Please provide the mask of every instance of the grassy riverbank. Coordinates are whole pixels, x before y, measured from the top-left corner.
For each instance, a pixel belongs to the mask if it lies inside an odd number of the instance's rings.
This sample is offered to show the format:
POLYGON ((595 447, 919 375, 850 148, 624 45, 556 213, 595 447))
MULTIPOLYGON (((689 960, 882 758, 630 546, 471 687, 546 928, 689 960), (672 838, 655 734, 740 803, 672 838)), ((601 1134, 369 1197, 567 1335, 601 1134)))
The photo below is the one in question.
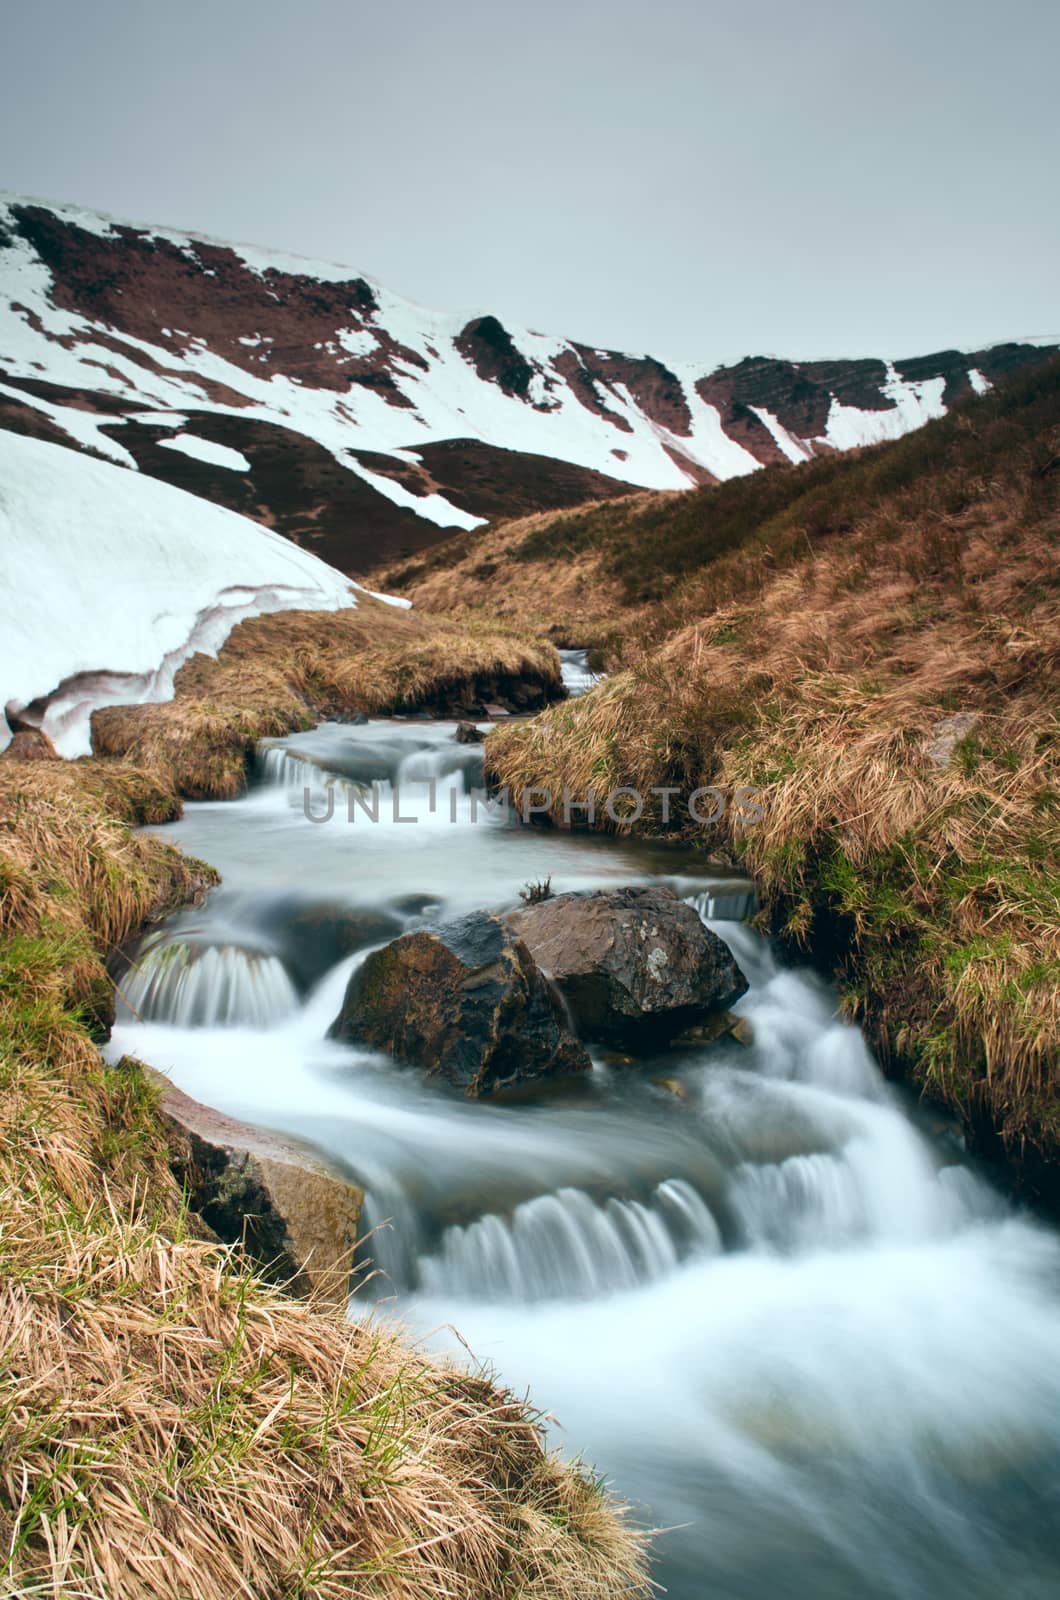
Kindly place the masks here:
MULTIPOLYGON (((1030 1182, 1057 1198, 1060 1149, 1060 371, 1055 366, 974 403, 898 443, 667 500, 643 498, 536 523, 524 567, 546 566, 568 542, 599 571, 604 599, 592 612, 595 635, 619 670, 586 698, 490 735, 486 756, 498 780, 520 794, 531 785, 575 791, 718 784, 731 802, 716 827, 698 830, 706 848, 747 865, 759 878, 767 923, 836 968, 846 1011, 863 1019, 884 1061, 960 1113, 982 1144, 999 1140, 1030 1182), (730 800, 740 784, 763 788, 764 821, 745 822, 730 800)), ((660 826, 659 803, 649 800, 640 829, 660 826)))
MULTIPOLYGON (((230 793, 257 733, 306 724, 330 689, 320 657, 338 685, 344 651, 355 652, 342 693, 408 703, 418 680, 428 694, 460 672, 497 677, 526 661, 519 644, 498 652, 480 632, 425 625, 417 635, 399 618, 401 636, 423 641, 422 657, 389 639, 391 680, 357 614, 342 620, 263 619, 285 638, 264 662, 253 641, 273 628, 244 623, 216 664, 190 663, 175 707, 105 715, 149 766, 114 760, 0 762, 0 1582, 0 1593, 126 1600, 335 1597, 579 1600, 643 1593, 643 1551, 598 1483, 544 1452, 535 1414, 487 1380, 429 1363, 397 1338, 349 1325, 325 1307, 295 1300, 263 1281, 240 1255, 203 1240, 175 1182, 153 1094, 135 1063, 106 1068, 93 1041, 109 1024, 111 994, 103 960, 145 922, 200 894, 214 873, 133 827, 179 815, 179 791, 230 793)), ((548 679, 555 656, 547 649, 532 657, 548 679)))
POLYGON ((216 658, 197 654, 177 672, 175 698, 162 704, 117 706, 94 713, 92 729, 94 751, 147 766, 163 776, 186 798, 231 798, 242 790, 256 741, 314 727, 323 716, 388 715, 420 708, 441 713, 515 695, 528 707, 537 707, 561 695, 559 659, 550 643, 475 616, 457 620, 424 616, 363 596, 355 609, 339 612, 284 612, 247 620, 234 630, 216 658))

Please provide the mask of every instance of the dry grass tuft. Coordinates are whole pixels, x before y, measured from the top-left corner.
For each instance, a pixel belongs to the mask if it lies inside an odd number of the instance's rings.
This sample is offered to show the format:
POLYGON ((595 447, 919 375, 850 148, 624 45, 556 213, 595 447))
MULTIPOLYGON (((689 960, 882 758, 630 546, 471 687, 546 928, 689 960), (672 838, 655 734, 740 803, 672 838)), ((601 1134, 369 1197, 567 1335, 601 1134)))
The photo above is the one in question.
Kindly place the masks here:
POLYGON ((110 1013, 110 989, 96 958, 96 948, 110 954, 145 923, 188 901, 217 878, 213 870, 148 835, 131 833, 129 825, 169 821, 180 814, 181 803, 167 783, 144 770, 115 762, 85 760, 72 763, 0 762, 0 935, 9 940, 66 940, 81 953, 67 972, 69 995, 94 1004, 93 1020, 105 1029, 110 1013))

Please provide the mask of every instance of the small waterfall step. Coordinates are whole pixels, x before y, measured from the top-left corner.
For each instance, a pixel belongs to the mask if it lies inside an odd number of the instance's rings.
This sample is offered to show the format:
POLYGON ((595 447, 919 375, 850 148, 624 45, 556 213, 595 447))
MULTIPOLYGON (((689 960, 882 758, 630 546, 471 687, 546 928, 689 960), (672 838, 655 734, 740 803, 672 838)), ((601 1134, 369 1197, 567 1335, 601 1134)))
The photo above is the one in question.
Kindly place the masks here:
POLYGON ((757 894, 753 883, 734 882, 731 886, 717 887, 688 897, 688 901, 704 921, 724 921, 743 922, 752 917, 758 909, 757 894))
POLYGON ((436 1253, 419 1259, 420 1290, 428 1294, 527 1302, 555 1299, 588 1299, 638 1286, 661 1277, 692 1256, 715 1255, 721 1250, 720 1232, 709 1209, 689 1182, 674 1178, 658 1184, 647 1203, 613 1197, 600 1204, 582 1189, 566 1188, 523 1202, 508 1218, 489 1213, 466 1226, 446 1228, 436 1253))
POLYGON ((172 1024, 184 1028, 230 1026, 266 1028, 297 1012, 299 995, 281 960, 275 955, 230 944, 219 945, 157 940, 145 942, 136 960, 121 981, 120 995, 130 1012, 141 1021, 172 1024))

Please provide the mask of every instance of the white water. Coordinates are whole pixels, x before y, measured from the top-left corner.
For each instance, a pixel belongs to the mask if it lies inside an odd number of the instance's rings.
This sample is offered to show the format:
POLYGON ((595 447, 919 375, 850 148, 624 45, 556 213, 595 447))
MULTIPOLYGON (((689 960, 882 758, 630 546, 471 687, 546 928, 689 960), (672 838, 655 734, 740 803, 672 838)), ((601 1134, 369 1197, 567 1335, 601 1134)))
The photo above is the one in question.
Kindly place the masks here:
MULTIPOLYGON (((315 1140, 351 1165, 366 1185, 376 1277, 356 1314, 400 1317, 435 1345, 494 1364, 504 1380, 556 1414, 558 1443, 607 1472, 662 1527, 656 1576, 678 1600, 962 1596, 1043 1600, 1060 1592, 1060 1363, 1056 1361, 1060 1259, 1054 1234, 1016 1213, 965 1160, 952 1127, 906 1104, 882 1079, 858 1030, 837 1020, 829 990, 809 974, 779 967, 764 944, 736 923, 717 923, 752 983, 737 1009, 752 1025, 754 1044, 675 1050, 632 1071, 602 1063, 577 1093, 523 1104, 470 1104, 426 1085, 416 1074, 325 1039, 359 954, 346 956, 286 1016, 234 1026, 195 1026, 178 993, 159 998, 153 1021, 122 1023, 112 1044, 167 1068, 191 1095, 315 1140)), ((226 885, 193 920, 195 938, 266 951, 279 895, 390 909, 408 919, 515 901, 520 885, 552 873, 557 889, 663 878, 706 910, 747 893, 741 886, 707 882, 687 856, 471 819, 452 726, 377 724, 298 736, 289 746, 364 783, 371 761, 388 797, 414 774, 439 780, 434 812, 425 786, 377 821, 307 823, 296 790, 267 786, 235 804, 194 806, 168 833, 221 868, 226 885)))
POLYGON ((657 1184, 649 1203, 611 1198, 599 1204, 583 1191, 569 1187, 519 1204, 508 1219, 490 1213, 465 1226, 446 1228, 436 1253, 421 1257, 416 1265, 421 1292, 529 1303, 551 1299, 589 1299, 661 1278, 685 1256, 717 1253, 721 1244, 718 1226, 694 1187, 680 1178, 657 1184))
POLYGON ((571 697, 578 697, 587 692, 600 679, 600 675, 590 670, 587 664, 587 650, 560 650, 562 681, 571 697))
POLYGON ((267 1027, 297 1010, 297 991, 278 957, 229 945, 205 946, 175 942, 146 944, 121 984, 122 997, 129 1009, 143 1021, 171 1022, 181 1028, 233 1026, 267 1027))

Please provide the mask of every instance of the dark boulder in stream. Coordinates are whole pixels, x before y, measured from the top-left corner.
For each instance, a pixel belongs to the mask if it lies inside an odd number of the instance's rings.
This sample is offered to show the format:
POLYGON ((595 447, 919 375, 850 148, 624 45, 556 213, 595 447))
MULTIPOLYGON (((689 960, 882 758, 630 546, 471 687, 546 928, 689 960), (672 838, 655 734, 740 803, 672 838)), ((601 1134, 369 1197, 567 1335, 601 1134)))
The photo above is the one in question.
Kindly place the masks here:
POLYGON ((749 986, 726 944, 704 925, 696 911, 666 887, 628 887, 616 890, 558 895, 508 914, 504 920, 526 944, 532 956, 560 990, 581 1036, 633 1048, 651 1048, 733 1004, 749 986))
POLYGON ((568 1027, 563 1004, 520 939, 494 915, 476 911, 452 922, 408 933, 369 955, 351 978, 340 1014, 331 1030, 334 1037, 381 1050, 444 1079, 473 1099, 510 1086, 587 1071, 591 1064, 587 1053, 568 1027))
POLYGON ((407 924, 402 916, 392 911, 325 900, 312 900, 285 894, 257 912, 257 925, 280 955, 288 971, 303 990, 309 988, 342 959, 372 944, 378 944, 400 933, 407 924))

